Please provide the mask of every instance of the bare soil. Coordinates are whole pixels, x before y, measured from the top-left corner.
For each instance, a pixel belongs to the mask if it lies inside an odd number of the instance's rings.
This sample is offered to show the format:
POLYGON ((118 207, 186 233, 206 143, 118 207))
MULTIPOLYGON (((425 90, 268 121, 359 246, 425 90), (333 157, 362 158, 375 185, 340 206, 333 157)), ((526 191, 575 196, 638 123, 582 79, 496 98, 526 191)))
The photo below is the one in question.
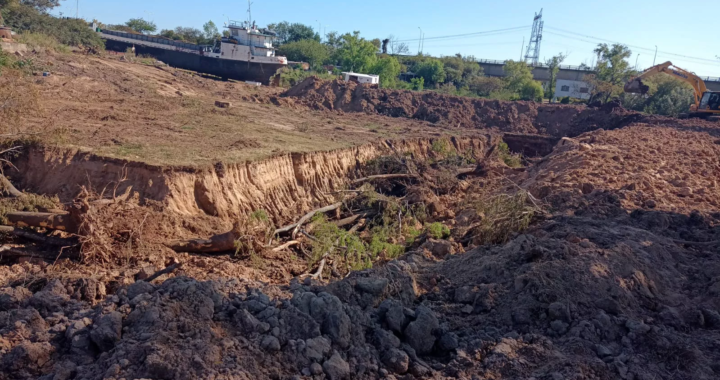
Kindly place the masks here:
MULTIPOLYGON (((406 154, 401 150, 358 166, 351 176, 393 173, 410 176, 369 182, 377 193, 367 205, 346 194, 365 191, 346 180, 346 189, 328 190, 327 183, 336 181, 343 154, 306 156, 308 166, 318 170, 301 183, 310 194, 336 191, 348 206, 327 218, 335 222, 352 213, 392 202, 423 206, 429 223, 441 223, 451 232, 439 240, 424 233, 412 241, 401 241, 406 251, 397 257, 379 257, 373 268, 344 273, 339 256, 329 261, 319 280, 307 276, 318 268, 317 260, 306 259, 312 239, 299 234, 301 245, 273 252, 288 236, 259 241, 261 249, 209 254, 176 253, 166 245, 170 240, 213 235, 233 228, 232 220, 215 216, 182 214, 160 202, 133 197, 88 210, 81 217, 95 222, 82 236, 86 261, 3 256, 0 265, 0 379, 196 378, 239 379, 446 379, 714 379, 720 377, 720 212, 720 125, 708 122, 655 117, 629 112, 614 104, 596 108, 464 99, 429 93, 400 92, 312 79, 285 93, 230 83, 246 92, 232 99, 235 110, 271 109, 286 117, 346 120, 357 126, 372 119, 414 128, 412 133, 448 131, 488 135, 467 157, 435 140, 423 154, 406 154), (512 150, 526 153, 518 168, 498 143, 501 131, 534 136, 513 139, 512 150), (183 266, 148 283, 141 279, 174 262, 183 266), (497 202, 528 193, 519 204, 497 202), (475 168, 457 175, 473 159, 475 168), (558 141, 548 153, 549 141, 558 141)), ((115 64, 117 76, 171 75, 166 70, 93 57, 87 67, 115 64)), ((170 94, 132 93, 107 104, 146 110, 145 96, 170 104, 170 94)), ((118 122, 144 138, 167 120, 158 117, 139 128, 121 117, 118 122)), ((89 145, 90 118, 78 108, 78 140, 89 145)), ((206 79, 191 75, 180 91, 203 93, 206 79)), ((34 246, 21 238, 5 237, 4 246, 34 246)), ((57 112, 76 101, 72 98, 47 103, 57 112)), ((60 207, 72 210, 93 200, 86 197, 60 207)), ((372 232, 361 228, 358 237, 372 240, 372 232)), ((149 113, 170 116, 171 112, 147 107, 149 113)), ((212 139, 196 143, 210 150, 212 139)), ((343 142, 369 135, 357 132, 343 142)))

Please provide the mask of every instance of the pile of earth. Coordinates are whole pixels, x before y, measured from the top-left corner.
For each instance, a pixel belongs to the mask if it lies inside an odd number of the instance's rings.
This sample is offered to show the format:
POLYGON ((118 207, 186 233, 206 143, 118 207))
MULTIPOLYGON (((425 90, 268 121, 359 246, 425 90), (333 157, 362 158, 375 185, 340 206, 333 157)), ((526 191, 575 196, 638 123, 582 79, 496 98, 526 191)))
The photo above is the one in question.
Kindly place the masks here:
POLYGON ((540 134, 561 137, 573 137, 595 129, 615 129, 643 120, 653 120, 660 123, 677 123, 676 119, 644 115, 638 112, 626 110, 616 103, 611 102, 597 107, 590 107, 574 105, 549 104, 521 101, 503 101, 453 96, 430 91, 419 92, 415 91, 382 89, 375 86, 337 80, 331 81, 324 81, 316 77, 310 77, 288 90, 279 97, 271 96, 268 100, 278 105, 291 106, 299 105, 318 110, 333 110, 345 112, 361 112, 396 117, 404 117, 427 121, 452 128, 473 129, 496 129, 502 132, 540 134))
POLYGON ((349 277, 325 286, 309 281, 278 287, 236 279, 203 281, 177 276, 155 285, 141 280, 123 287, 95 306, 79 299, 91 287, 54 280, 41 287, 17 285, 1 289, 0 298, 0 365, 4 378, 83 379, 157 378, 162 379, 216 378, 275 379, 477 378, 594 379, 713 379, 720 375, 720 264, 715 247, 675 242, 689 230, 697 239, 717 238, 720 231, 701 217, 653 211, 623 212, 620 202, 609 192, 577 196, 590 203, 598 214, 552 217, 502 245, 476 248, 462 255, 453 255, 447 241, 436 241, 375 269, 352 273, 349 277), (660 218, 670 222, 665 226, 654 222, 660 218))

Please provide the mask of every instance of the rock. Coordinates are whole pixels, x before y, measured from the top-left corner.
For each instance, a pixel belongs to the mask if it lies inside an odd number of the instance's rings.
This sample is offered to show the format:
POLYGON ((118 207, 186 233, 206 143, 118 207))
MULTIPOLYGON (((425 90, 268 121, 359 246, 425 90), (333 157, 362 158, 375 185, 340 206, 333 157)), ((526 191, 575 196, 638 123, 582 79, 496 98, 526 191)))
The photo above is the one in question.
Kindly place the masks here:
POLYGON ((330 359, 326 360, 323 364, 323 370, 330 380, 338 380, 343 379, 349 376, 350 372, 350 368, 348 363, 336 352, 330 359))
POLYGON ((595 305, 607 313, 613 315, 618 315, 620 312, 620 306, 617 301, 611 298, 605 298, 595 301, 595 305))
POLYGON ((404 332, 405 339, 410 346, 420 355, 428 353, 432 351, 436 339, 433 333, 439 327, 439 323, 433 312, 429 309, 423 306, 419 306, 416 311, 416 320, 410 323, 407 327, 404 332))
POLYGON ((310 366, 310 373, 313 375, 318 376, 322 374, 323 374, 323 367, 318 363, 312 363, 310 366))
POLYGON ((383 354, 382 359, 383 364, 392 372, 398 374, 403 374, 407 372, 409 367, 410 361, 409 357, 404 351, 394 348, 389 350, 388 350, 383 354))
POLYGON ((321 327, 322 333, 328 335, 332 341, 344 348, 348 346, 350 341, 350 326, 351 322, 349 317, 342 311, 333 311, 327 315, 321 327))
POLYGON ((262 348, 266 351, 270 352, 274 352, 279 351, 281 347, 280 344, 279 340, 275 337, 271 335, 268 335, 264 336, 261 342, 261 348, 262 348))
POLYGON ((568 324, 559 320, 554 320, 556 321, 552 321, 550 325, 553 330, 559 334, 564 334, 567 330, 569 326, 568 324))
POLYGON ((592 193, 595 188, 593 184, 589 183, 583 183, 582 185, 582 189, 581 189, 583 194, 588 194, 592 193))
POLYGON ((19 286, 13 288, 11 287, 7 287, 0 289, 0 311, 15 309, 19 307, 24 305, 33 295, 27 288, 19 286))
POLYGON ((121 339, 122 325, 122 315, 118 312, 111 312, 111 313, 104 315, 94 324, 94 328, 90 333, 90 337, 93 343, 95 343, 101 351, 105 352, 111 350, 115 345, 115 343, 121 339))
POLYGON ((471 305, 465 305, 461 310, 461 312, 465 314, 469 314, 473 313, 474 309, 475 308, 471 305))
POLYGON ((653 209, 657 206, 657 202, 656 201, 652 199, 649 199, 644 202, 645 207, 652 209, 653 209))
POLYGON ((322 361, 326 355, 330 352, 331 346, 331 341, 325 337, 322 336, 311 339, 307 339, 305 349, 305 355, 308 359, 318 361, 322 361))
POLYGON ((220 108, 230 108, 231 106, 231 102, 216 100, 214 105, 220 108))
POLYGON ((472 304, 475 300, 475 297, 478 295, 474 292, 472 287, 468 286, 464 286, 455 289, 454 300, 458 303, 472 304))
POLYGON ((142 280, 144 280, 148 278, 154 274, 157 270, 154 265, 146 265, 141 268, 139 272, 135 274, 135 278, 136 282, 142 280))
POLYGON ((401 343, 398 337, 392 333, 386 330, 379 328, 375 328, 372 333, 371 338, 372 343, 376 346, 379 351, 383 351, 392 348, 396 348, 400 347, 401 343))
POLYGON ((497 296, 494 284, 484 284, 479 287, 477 295, 475 299, 474 308, 473 312, 478 313, 488 312, 494 308, 496 301, 497 296))
POLYGON ((569 311, 568 306, 560 302, 555 302, 550 304, 548 310, 548 314, 552 320, 560 320, 566 322, 570 322, 570 315, 569 311))
POLYGON ((705 308, 701 310, 704 319, 705 325, 712 328, 720 328, 720 313, 714 310, 705 308))
POLYGON ((149 293, 153 292, 155 290, 155 286, 145 281, 138 281, 128 286, 127 291, 127 296, 130 301, 140 294, 149 293))
POLYGON ((53 375, 52 380, 67 380, 75 377, 77 365, 70 360, 66 360, 55 364, 53 368, 54 372, 54 377, 53 375))
POLYGON ((608 348, 605 346, 596 343, 595 348, 596 352, 598 356, 598 357, 603 358, 612 355, 612 351, 608 348))
POLYGON ((319 323, 309 315, 295 308, 292 307, 281 310, 280 316, 286 327, 286 339, 307 339, 316 337, 321 335, 319 323))
POLYGON ((457 337, 454 333, 444 333, 440 338, 437 343, 438 349, 445 351, 451 351, 457 349, 458 345, 459 345, 457 337))
POLYGON ((442 259, 449 255, 453 254, 454 252, 451 242, 445 240, 441 240, 429 239, 424 243, 422 244, 420 248, 430 251, 432 255, 438 258, 442 259))
POLYGON ((399 302, 392 300, 383 301, 387 308, 385 312, 384 319, 389 329, 396 332, 401 333, 405 327, 407 323, 407 318, 405 315, 404 308, 399 302))
POLYGON ((52 354, 55 350, 51 344, 47 342, 43 342, 33 343, 29 341, 23 341, 13 348, 7 353, 3 355, 1 364, 5 374, 8 375, 7 371, 16 372, 21 370, 28 371, 37 372, 49 361, 52 354))
POLYGON ((495 346, 492 351, 495 354, 503 355, 507 356, 513 353, 513 349, 511 345, 511 344, 503 339, 503 341, 502 341, 495 346))
POLYGON ((625 322, 625 327, 632 333, 639 334, 637 335, 648 333, 651 329, 652 328, 641 321, 635 320, 627 320, 626 324, 625 322))
POLYGON ((677 193, 678 195, 683 197, 687 197, 691 196, 693 192, 692 188, 688 187, 682 187, 677 189, 677 193))
POLYGON ((381 295, 385 290, 388 284, 388 279, 384 278, 358 278, 356 281, 356 288, 361 291, 367 293, 377 296, 381 295))

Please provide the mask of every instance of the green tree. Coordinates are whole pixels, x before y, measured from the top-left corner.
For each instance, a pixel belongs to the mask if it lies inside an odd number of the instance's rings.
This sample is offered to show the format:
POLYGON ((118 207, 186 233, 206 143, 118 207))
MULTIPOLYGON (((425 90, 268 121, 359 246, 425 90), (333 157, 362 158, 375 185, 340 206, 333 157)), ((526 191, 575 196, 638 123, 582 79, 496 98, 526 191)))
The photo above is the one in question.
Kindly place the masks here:
POLYGON ((548 67, 550 77, 547 86, 545 93, 545 97, 548 99, 552 99, 555 94, 556 85, 557 81, 557 75, 559 71, 559 67, 566 57, 567 56, 561 53, 545 61, 545 63, 548 67))
POLYGON ((505 75, 504 79, 506 83, 506 88, 513 93, 520 93, 524 86, 529 82, 533 80, 533 76, 531 68, 525 62, 516 62, 512 60, 508 60, 503 67, 505 75))
POLYGON ((463 57, 460 53, 453 56, 441 58, 442 63, 443 62, 446 74, 446 82, 451 82, 459 89, 466 86, 476 77, 484 75, 482 69, 475 58, 471 56, 463 57))
POLYGON ((539 81, 531 80, 523 84, 519 94, 521 100, 539 101, 538 102, 542 101, 544 93, 542 86, 539 81))
POLYGON ((630 68, 630 64, 627 60, 632 54, 631 50, 621 44, 614 44, 611 46, 603 43, 598 45, 594 51, 598 57, 595 73, 585 77, 592 90, 590 102, 597 101, 605 103, 612 99, 617 98, 623 93, 623 89, 625 82, 631 78, 636 72, 630 68))
POLYGON ((151 21, 147 21, 142 18, 133 18, 128 21, 124 24, 128 27, 139 33, 151 33, 157 30, 155 23, 151 21))
POLYGON ((379 75, 380 77, 380 86, 384 88, 390 88, 394 87, 401 70, 401 66, 399 62, 395 57, 389 56, 385 56, 378 59, 374 65, 370 68, 369 73, 379 75))
POLYGON ((360 32, 356 31, 351 34, 347 33, 341 36, 342 41, 340 46, 335 52, 335 58, 340 64, 343 70, 358 72, 363 72, 368 70, 374 65, 377 60, 375 44, 358 36, 360 32))
POLYGON ((220 35, 220 34, 217 27, 213 21, 209 21, 203 25, 203 29, 205 37, 208 40, 212 40, 217 39, 220 35))
POLYGON ((308 62, 313 69, 317 69, 330 58, 330 52, 328 46, 321 43, 315 40, 310 39, 295 41, 281 45, 278 49, 278 55, 286 56, 289 61, 297 61, 308 62))
POLYGON ((315 32, 312 27, 299 23, 291 23, 285 21, 275 24, 269 24, 267 28, 277 32, 277 41, 278 45, 308 39, 312 39, 320 42, 320 35, 315 32))
POLYGON ((430 58, 416 65, 415 70, 416 75, 423 78, 426 85, 433 85, 438 84, 444 82, 446 78, 446 74, 443 62, 437 59, 430 58))
POLYGON ((502 90, 504 89, 506 85, 502 78, 494 77, 475 77, 470 80, 468 84, 469 90, 476 94, 480 96, 489 96, 491 93, 502 90))
POLYGON ((668 75, 656 75, 643 80, 643 83, 649 87, 648 91, 646 95, 623 93, 620 97, 622 103, 625 108, 648 113, 677 117, 681 113, 685 113, 689 110, 690 105, 694 103, 694 91, 690 85, 680 80, 668 75))

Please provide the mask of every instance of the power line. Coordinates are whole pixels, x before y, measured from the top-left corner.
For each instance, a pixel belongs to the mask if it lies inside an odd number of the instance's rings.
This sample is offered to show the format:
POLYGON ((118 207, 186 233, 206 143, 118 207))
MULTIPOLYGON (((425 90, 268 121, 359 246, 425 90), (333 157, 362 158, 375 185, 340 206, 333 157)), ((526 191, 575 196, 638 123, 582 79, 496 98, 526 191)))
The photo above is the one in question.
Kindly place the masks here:
MULTIPOLYGON (((622 44, 629 47, 636 49, 641 50, 648 52, 655 52, 655 49, 634 45, 624 43, 592 36, 586 35, 557 28, 551 27, 546 27, 556 32, 549 32, 549 33, 563 37, 570 38, 574 37, 564 36, 557 33, 558 32, 595 40, 617 44, 622 44)), ((711 59, 690 56, 681 54, 673 53, 662 51, 658 51, 658 55, 661 53, 667 56, 667 55, 707 62, 716 64, 720 63, 720 61, 711 59)), ((593 42, 591 41, 581 40, 587 42, 593 42)))
MULTIPOLYGON (((503 32, 508 32, 526 29, 530 28, 530 26, 521 26, 523 27, 518 27, 501 29, 488 31, 477 32, 461 34, 431 37, 425 37, 424 40, 436 40, 441 39, 462 38, 466 38, 483 35, 492 35, 503 34, 503 32)), ((398 40, 394 42, 409 42, 418 41, 421 39, 406 39, 404 40, 398 40)))

